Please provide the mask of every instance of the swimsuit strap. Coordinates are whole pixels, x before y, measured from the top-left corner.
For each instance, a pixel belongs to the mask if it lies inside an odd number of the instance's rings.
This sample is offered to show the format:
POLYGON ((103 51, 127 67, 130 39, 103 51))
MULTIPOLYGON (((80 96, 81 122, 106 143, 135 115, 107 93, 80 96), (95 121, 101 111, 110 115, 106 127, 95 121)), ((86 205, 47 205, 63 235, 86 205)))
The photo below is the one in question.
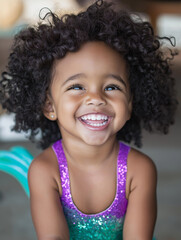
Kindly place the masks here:
MULTIPOLYGON (((116 205, 121 206, 120 209, 120 216, 123 216, 125 213, 127 208, 127 204, 128 202, 126 198, 126 186, 127 168, 127 162, 128 154, 130 150, 130 147, 120 142, 119 155, 118 153, 117 164, 117 192, 115 200, 116 201, 116 205)), ((116 212, 116 209, 115 210, 116 212)))
POLYGON ((61 182, 62 190, 62 194, 61 198, 63 202, 66 198, 66 201, 71 201, 70 187, 69 176, 67 161, 65 156, 61 140, 58 140, 58 141, 54 143, 52 147, 57 157, 59 169, 61 182))

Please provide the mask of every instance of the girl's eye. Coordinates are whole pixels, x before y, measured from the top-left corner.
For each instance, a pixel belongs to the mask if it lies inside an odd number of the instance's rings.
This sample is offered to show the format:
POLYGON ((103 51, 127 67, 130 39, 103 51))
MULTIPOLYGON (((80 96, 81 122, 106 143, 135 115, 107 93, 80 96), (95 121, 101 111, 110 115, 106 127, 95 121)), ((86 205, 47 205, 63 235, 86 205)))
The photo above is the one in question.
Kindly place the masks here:
POLYGON ((120 90, 122 89, 118 86, 116 85, 110 85, 106 87, 105 90, 106 91, 120 90))
POLYGON ((70 90, 84 90, 84 87, 78 84, 75 84, 71 86, 67 89, 70 90))

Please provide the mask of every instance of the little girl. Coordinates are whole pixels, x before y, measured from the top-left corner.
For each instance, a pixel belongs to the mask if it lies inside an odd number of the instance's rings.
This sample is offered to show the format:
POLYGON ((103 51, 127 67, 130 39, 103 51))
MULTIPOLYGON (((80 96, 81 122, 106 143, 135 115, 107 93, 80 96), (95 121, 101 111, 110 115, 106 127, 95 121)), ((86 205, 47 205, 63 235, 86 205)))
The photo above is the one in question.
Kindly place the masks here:
POLYGON ((169 126, 173 122, 177 101, 174 96, 174 82, 169 64, 175 54, 170 50, 169 54, 163 53, 158 37, 154 36, 153 30, 148 22, 144 22, 130 14, 121 10, 115 11, 110 3, 97 1, 84 12, 74 15, 66 15, 60 18, 50 11, 45 17, 48 22, 24 29, 15 38, 7 69, 2 75, 2 79, 0 85, 2 106, 10 112, 15 113, 15 131, 29 131, 31 140, 36 140, 36 135, 40 133, 40 144, 45 150, 33 160, 29 170, 29 182, 32 217, 37 234, 38 240, 56 240, 65 239, 86 240, 90 239, 113 240, 121 239, 128 240, 151 240, 156 219, 156 167, 150 158, 137 150, 126 145, 132 142, 137 146, 141 147, 141 132, 143 128, 150 132, 155 131, 167 133, 169 126))

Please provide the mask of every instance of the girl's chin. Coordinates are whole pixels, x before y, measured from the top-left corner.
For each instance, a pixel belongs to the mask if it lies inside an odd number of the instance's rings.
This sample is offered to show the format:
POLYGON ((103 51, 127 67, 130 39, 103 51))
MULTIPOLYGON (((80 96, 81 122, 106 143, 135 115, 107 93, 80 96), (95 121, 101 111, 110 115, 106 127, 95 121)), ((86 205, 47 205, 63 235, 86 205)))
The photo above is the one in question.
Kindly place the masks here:
POLYGON ((104 144, 109 138, 109 136, 104 134, 96 134, 96 132, 93 133, 95 134, 85 134, 81 136, 83 141, 88 145, 95 146, 99 146, 104 144))

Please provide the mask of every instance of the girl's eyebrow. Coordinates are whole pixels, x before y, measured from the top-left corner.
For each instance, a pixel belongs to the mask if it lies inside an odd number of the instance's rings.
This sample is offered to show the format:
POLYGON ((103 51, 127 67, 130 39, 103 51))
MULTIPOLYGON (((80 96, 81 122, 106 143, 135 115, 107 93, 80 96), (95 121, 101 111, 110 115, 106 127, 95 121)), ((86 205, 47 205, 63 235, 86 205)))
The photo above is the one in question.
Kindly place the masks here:
POLYGON ((115 79, 122 83, 127 89, 127 86, 124 80, 118 75, 113 74, 109 74, 105 77, 108 78, 110 77, 115 79))
POLYGON ((85 74, 81 73, 80 73, 73 75, 66 79, 63 83, 64 86, 68 81, 74 80, 78 78, 85 77, 85 74))

